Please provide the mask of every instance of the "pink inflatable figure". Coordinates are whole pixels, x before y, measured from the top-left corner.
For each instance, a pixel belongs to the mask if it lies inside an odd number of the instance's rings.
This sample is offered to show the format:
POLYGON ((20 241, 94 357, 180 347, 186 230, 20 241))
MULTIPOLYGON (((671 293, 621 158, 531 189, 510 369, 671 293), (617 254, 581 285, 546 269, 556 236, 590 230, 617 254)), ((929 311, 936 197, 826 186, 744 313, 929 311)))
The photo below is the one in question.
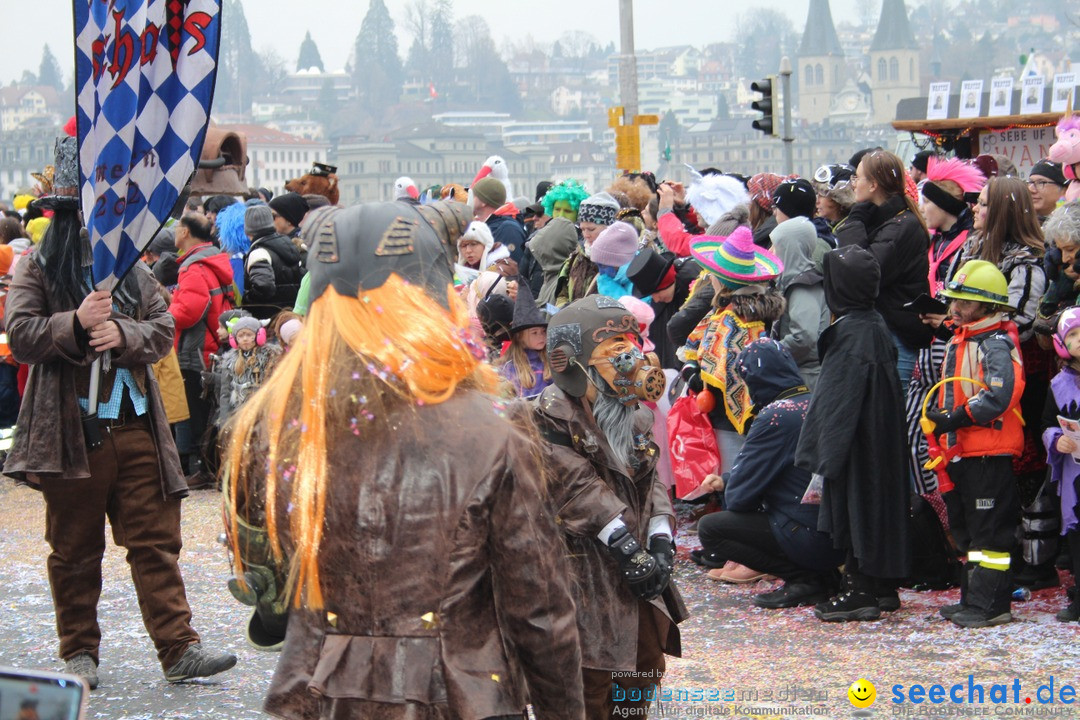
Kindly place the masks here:
POLYGON ((1080 116, 1073 115, 1070 102, 1070 107, 1057 125, 1056 130, 1057 139, 1049 151, 1048 156, 1051 161, 1062 163, 1064 175, 1070 182, 1065 193, 1065 202, 1072 202, 1080 197, 1080 181, 1077 177, 1077 167, 1080 163, 1080 116))

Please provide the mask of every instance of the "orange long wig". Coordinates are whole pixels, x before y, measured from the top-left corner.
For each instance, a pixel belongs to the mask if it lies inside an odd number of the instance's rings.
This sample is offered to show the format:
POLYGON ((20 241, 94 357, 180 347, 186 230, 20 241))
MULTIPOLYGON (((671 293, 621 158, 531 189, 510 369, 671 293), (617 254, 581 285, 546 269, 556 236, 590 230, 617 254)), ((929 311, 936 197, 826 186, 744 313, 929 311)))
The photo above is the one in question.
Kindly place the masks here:
POLYGON ((255 484, 265 485, 265 506, 268 536, 275 558, 282 559, 279 495, 289 498, 285 514, 292 546, 288 587, 295 607, 323 608, 318 561, 326 510, 328 456, 335 443, 374 438, 382 433, 380 419, 390 407, 434 405, 449 399, 458 388, 470 387, 493 393, 498 377, 483 360, 483 351, 470 334, 467 309, 448 286, 449 310, 436 303, 422 288, 392 274, 380 288, 361 291, 359 297, 342 296, 331 287, 312 303, 305 326, 270 377, 238 413, 229 430, 226 488, 233 550, 238 578, 243 576, 237 530, 237 494, 249 497, 255 484))

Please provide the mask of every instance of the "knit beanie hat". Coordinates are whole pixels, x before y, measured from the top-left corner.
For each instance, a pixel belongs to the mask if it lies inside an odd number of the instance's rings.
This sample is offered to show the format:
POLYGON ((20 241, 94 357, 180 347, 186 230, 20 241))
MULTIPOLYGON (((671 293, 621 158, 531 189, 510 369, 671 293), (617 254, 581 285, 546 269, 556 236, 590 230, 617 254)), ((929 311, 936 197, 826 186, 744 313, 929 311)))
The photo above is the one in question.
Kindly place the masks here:
POLYGON ((805 217, 810 218, 814 216, 816 205, 816 194, 810 182, 803 178, 786 179, 779 184, 773 194, 773 202, 776 208, 789 217, 805 217))
POLYGON ((278 332, 280 339, 286 344, 291 345, 293 341, 299 333, 303 326, 303 322, 295 317, 283 323, 278 332))
POLYGON ((273 220, 270 208, 266 205, 259 205, 246 208, 244 219, 244 233, 250 237, 260 237, 274 232, 273 220))
POLYGON ((749 226, 749 204, 741 204, 733 208, 714 223, 708 227, 705 234, 711 236, 727 237, 733 233, 735 229, 741 225, 749 226))
POLYGON ((608 226, 615 222, 616 216, 620 209, 618 202, 608 192, 601 192, 584 199, 578 207, 578 223, 591 222, 599 225, 608 226))
POLYGON ((269 200, 269 207, 276 212, 292 225, 298 227, 301 223, 304 217, 310 208, 308 202, 300 194, 293 192, 289 192, 269 200))
POLYGON ((598 265, 603 265, 618 268, 630 262, 634 257, 637 251, 639 238, 637 232, 633 226, 626 222, 618 221, 610 225, 600 233, 592 245, 590 259, 598 265))
POLYGON ((1036 175, 1044 177, 1060 186, 1064 186, 1066 182, 1064 171, 1061 163, 1054 162, 1044 158, 1034 165, 1028 174, 1029 178, 1036 175))
POLYGON ((498 208, 506 203, 506 189, 502 182, 495 178, 491 177, 485 177, 473 184, 471 188, 474 198, 480 201, 485 205, 492 208, 498 208))
POLYGON ((784 181, 785 177, 771 173, 760 173, 751 177, 747 185, 751 200, 755 202, 764 210, 771 213, 772 209, 772 200, 773 194, 777 187, 784 181))
POLYGON ((924 150, 915 154, 911 162, 911 166, 924 173, 927 173, 929 159, 935 155, 934 151, 930 150, 924 150))
POLYGON ((244 316, 235 319, 229 326, 229 333, 234 336, 240 331, 245 330, 249 330, 256 333, 263 327, 260 321, 254 317, 250 316, 244 316))
POLYGON ((177 249, 175 238, 175 227, 163 227, 154 237, 146 248, 147 252, 160 256, 167 252, 176 253, 177 249))

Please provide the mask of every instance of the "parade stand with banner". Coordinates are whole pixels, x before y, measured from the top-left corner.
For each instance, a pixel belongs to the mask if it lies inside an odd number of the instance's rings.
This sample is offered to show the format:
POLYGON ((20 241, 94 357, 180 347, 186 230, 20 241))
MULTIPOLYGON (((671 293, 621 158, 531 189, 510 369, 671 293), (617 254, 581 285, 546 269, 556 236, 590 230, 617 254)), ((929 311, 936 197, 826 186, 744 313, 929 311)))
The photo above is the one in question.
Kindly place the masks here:
MULTIPOLYGON (((1016 114, 989 115, 998 105, 991 105, 991 92, 984 93, 979 104, 980 114, 962 118, 961 100, 967 95, 963 89, 959 94, 944 95, 941 111, 935 112, 935 97, 933 86, 929 96, 901 100, 897 107, 897 118, 891 125, 898 131, 910 133, 914 145, 920 149, 935 148, 942 152, 954 152, 959 158, 971 158, 981 154, 997 154, 1006 156, 1016 165, 1021 177, 1025 178, 1035 163, 1046 157, 1055 141, 1055 127, 1065 111, 1045 111, 1016 114)), ((1022 103, 1023 89, 1012 90, 1012 102, 1007 104, 1008 109, 1032 107, 1031 103, 1022 103)), ((1041 108, 1051 108, 1051 89, 1045 89, 1044 101, 1037 105, 1041 108)))

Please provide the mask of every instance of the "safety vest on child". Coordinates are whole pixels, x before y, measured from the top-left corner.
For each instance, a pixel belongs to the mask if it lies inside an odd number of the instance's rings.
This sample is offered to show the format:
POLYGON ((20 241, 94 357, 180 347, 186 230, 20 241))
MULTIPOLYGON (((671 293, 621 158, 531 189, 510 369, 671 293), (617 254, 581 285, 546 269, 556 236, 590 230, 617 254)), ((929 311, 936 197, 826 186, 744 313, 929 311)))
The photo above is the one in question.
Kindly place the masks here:
POLYGON ((944 410, 970 412, 967 407, 968 401, 984 393, 1009 393, 1008 404, 1004 411, 988 423, 972 416, 977 424, 943 436, 946 448, 958 448, 958 457, 977 457, 1009 454, 1019 456, 1024 448, 1023 423, 1019 410, 1019 402, 1025 386, 1025 380, 1015 324, 999 313, 959 327, 947 347, 942 372, 942 378, 955 377, 972 379, 978 381, 958 380, 943 384, 938 393, 937 405, 944 410), (1004 355, 1007 349, 1012 378, 986 373, 986 363, 989 353, 1004 355))

